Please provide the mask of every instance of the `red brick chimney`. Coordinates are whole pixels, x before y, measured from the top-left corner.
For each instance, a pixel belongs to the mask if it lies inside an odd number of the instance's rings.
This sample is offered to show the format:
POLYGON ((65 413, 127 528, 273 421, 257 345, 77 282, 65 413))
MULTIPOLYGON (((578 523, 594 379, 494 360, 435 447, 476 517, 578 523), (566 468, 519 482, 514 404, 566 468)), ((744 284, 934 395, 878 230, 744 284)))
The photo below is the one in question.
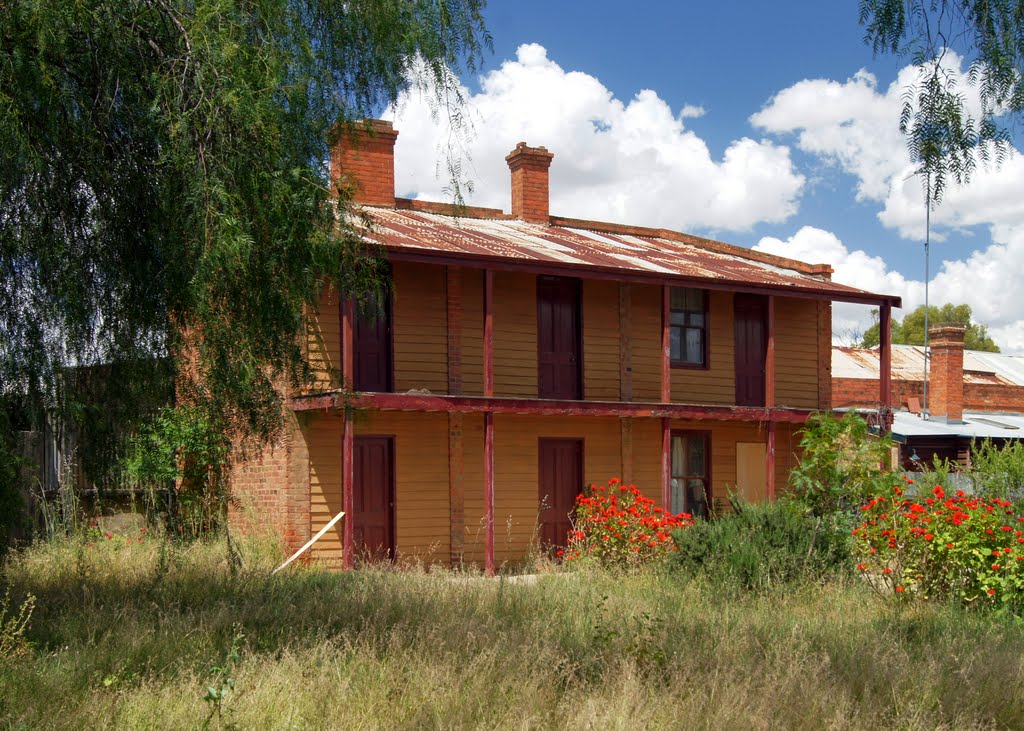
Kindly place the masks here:
POLYGON ((512 177, 512 214, 515 218, 534 223, 549 223, 549 169, 553 155, 543 147, 528 147, 525 142, 519 142, 516 147, 506 158, 512 177))
POLYGON ((929 328, 930 355, 929 386, 929 412, 936 417, 945 417, 948 422, 962 422, 964 398, 964 380, 963 367, 965 326, 955 323, 940 323, 929 328))
POLYGON ((353 201, 364 205, 395 207, 394 148, 398 134, 391 122, 379 120, 367 120, 353 124, 352 130, 342 130, 331 150, 331 177, 332 181, 351 191, 353 201))

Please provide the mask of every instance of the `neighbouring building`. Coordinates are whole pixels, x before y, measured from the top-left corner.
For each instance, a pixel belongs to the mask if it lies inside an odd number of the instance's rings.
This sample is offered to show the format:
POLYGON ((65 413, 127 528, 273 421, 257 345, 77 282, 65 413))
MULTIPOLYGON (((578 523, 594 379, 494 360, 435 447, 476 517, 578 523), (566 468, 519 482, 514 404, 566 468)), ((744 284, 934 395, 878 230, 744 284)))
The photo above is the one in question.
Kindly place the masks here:
POLYGON ((318 376, 315 389, 291 395, 288 434, 259 460, 240 466, 235 481, 240 519, 271 526, 297 548, 341 510, 347 515, 311 549, 315 558, 347 567, 367 555, 494 567, 523 557, 531 545, 564 543, 575 498, 584 485, 620 476, 672 511, 708 515, 734 490, 753 501, 770 498, 786 484, 796 453, 795 433, 811 412, 831 406, 831 301, 853 302, 880 308, 884 328, 899 297, 870 293, 832 282, 827 264, 807 264, 669 230, 562 218, 549 212, 550 151, 519 142, 506 158, 511 174, 511 213, 395 198, 393 148, 398 133, 387 123, 376 121, 340 142, 332 154, 332 175, 351 189, 372 224, 364 237, 382 247, 390 261, 394 294, 375 317, 362 317, 329 285, 304 343, 318 376), (346 384, 355 392, 346 411, 346 384))
MULTIPOLYGON (((998 445, 1024 438, 1024 357, 998 353, 964 350, 964 326, 941 323, 929 328, 930 354, 927 397, 925 402, 925 351, 922 346, 896 345, 891 346, 890 402, 895 409, 892 433, 900 447, 900 461, 905 469, 913 470, 931 466, 934 456, 969 466, 971 444, 977 440, 990 439, 998 445)), ((880 405, 880 350, 835 346, 832 353, 832 395, 834 408, 877 409, 880 405)))

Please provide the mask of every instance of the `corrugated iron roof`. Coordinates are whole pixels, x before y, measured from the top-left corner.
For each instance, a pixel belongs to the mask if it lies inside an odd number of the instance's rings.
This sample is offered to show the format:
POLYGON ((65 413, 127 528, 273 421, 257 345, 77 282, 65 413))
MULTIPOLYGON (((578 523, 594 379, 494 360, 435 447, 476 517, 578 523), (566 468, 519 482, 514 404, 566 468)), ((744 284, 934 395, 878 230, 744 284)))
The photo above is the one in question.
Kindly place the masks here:
MULTIPOLYGON (((985 384, 1018 386, 1024 385, 1024 357, 999 353, 964 350, 964 383, 985 384)), ((834 346, 832 350, 832 374, 834 378, 863 379, 877 380, 879 376, 879 350, 834 346)), ((924 347, 920 346, 893 344, 892 349, 892 376, 893 380, 922 381, 924 377, 924 347)))
POLYGON ((365 208, 374 225, 365 235, 391 252, 484 260, 495 260, 554 267, 589 268, 613 273, 693 280, 818 294, 839 300, 898 304, 898 298, 870 293, 833 282, 810 266, 753 252, 745 256, 742 249, 683 235, 667 237, 662 230, 627 227, 572 221, 573 225, 546 225, 512 219, 499 213, 497 217, 459 217, 420 210, 365 208))

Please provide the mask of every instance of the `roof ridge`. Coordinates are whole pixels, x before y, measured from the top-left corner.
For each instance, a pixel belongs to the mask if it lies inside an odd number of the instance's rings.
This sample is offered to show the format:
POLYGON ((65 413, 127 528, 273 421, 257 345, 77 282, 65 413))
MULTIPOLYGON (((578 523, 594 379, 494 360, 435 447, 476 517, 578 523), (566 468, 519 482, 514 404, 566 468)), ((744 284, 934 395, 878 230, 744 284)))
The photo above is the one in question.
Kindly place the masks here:
POLYGON ((744 247, 669 229, 595 221, 557 216, 551 216, 551 224, 569 228, 581 228, 603 232, 627 235, 648 236, 666 239, 711 250, 793 270, 806 274, 822 276, 829 279, 834 270, 829 264, 810 264, 806 262, 757 251, 744 247))
MULTIPOLYGON (((583 229, 613 234, 660 238, 787 269, 830 280, 834 270, 830 265, 822 263, 814 264, 754 250, 749 248, 664 228, 640 226, 551 215, 549 219, 551 226, 583 229)), ((396 197, 394 209, 409 210, 456 217, 501 220, 519 220, 501 209, 396 197)), ((529 225, 544 225, 525 222, 529 225)))

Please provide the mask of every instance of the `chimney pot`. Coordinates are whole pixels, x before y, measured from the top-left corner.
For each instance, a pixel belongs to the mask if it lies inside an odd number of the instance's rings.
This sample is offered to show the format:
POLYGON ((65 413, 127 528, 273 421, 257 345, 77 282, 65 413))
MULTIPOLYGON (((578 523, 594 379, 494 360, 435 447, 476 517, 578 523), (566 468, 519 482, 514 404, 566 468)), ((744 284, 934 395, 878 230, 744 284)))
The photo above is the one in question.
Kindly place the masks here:
POLYGON ((352 202, 366 205, 395 207, 394 148, 398 134, 391 121, 377 120, 364 120, 337 130, 337 138, 331 150, 331 179, 334 184, 351 191, 352 202))
POLYGON ((964 390, 963 366, 965 326, 957 323, 939 323, 929 328, 930 361, 929 374, 929 411, 933 416, 945 417, 948 422, 961 423, 963 416, 964 390))
POLYGON ((505 159, 511 171, 512 185, 512 215, 522 220, 537 223, 546 223, 550 222, 549 207, 549 169, 553 155, 544 147, 530 147, 522 140, 505 159))

